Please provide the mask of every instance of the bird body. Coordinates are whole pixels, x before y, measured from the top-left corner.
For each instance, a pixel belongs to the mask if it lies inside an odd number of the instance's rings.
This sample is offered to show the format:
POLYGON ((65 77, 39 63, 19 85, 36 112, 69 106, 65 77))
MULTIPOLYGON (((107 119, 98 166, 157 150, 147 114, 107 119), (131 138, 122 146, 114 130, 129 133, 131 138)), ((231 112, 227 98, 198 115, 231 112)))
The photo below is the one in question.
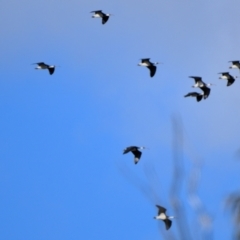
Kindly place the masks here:
POLYGON ((140 150, 146 148, 144 147, 130 146, 131 147, 126 147, 128 148, 124 149, 123 154, 125 154, 131 152, 133 153, 134 157, 134 163, 137 164, 141 157, 142 153, 142 152, 138 150, 140 150))
POLYGON ((40 69, 48 69, 50 75, 52 75, 53 74, 55 70, 55 66, 53 65, 48 65, 43 62, 38 62, 40 63, 33 63, 38 65, 35 69, 39 70, 40 69))
POLYGON ((143 58, 145 59, 141 59, 141 61, 138 65, 138 66, 142 66, 147 67, 150 71, 150 77, 153 77, 155 75, 157 67, 155 66, 160 63, 157 62, 155 63, 150 62, 150 58, 143 58))
POLYGON ((170 219, 174 218, 174 216, 170 216, 166 215, 166 211, 167 211, 164 207, 157 205, 156 206, 158 209, 158 215, 154 217, 155 219, 159 220, 163 220, 165 224, 166 230, 167 230, 171 227, 172 223, 172 221, 170 219))
POLYGON ((95 14, 92 15, 92 18, 102 18, 102 24, 105 24, 108 20, 111 14, 106 14, 101 11, 103 10, 95 10, 97 11, 92 11, 90 12, 95 14))
POLYGON ((229 86, 233 84, 235 80, 235 79, 231 74, 230 76, 229 72, 223 72, 218 74, 222 74, 219 78, 219 79, 223 79, 227 80, 227 86, 229 86))

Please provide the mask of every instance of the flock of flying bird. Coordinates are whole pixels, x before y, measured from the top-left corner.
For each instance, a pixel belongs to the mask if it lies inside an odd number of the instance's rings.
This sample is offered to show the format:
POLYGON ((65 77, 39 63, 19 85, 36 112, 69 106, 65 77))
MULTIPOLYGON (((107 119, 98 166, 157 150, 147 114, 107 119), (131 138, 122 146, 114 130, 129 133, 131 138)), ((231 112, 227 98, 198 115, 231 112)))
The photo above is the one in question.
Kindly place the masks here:
MULTIPOLYGON (((203 82, 201 77, 193 76, 189 76, 195 80, 195 84, 191 87, 196 88, 200 88, 202 91, 202 93, 194 92, 190 92, 183 97, 196 97, 197 103, 203 99, 201 98, 206 99, 210 95, 211 89, 208 87, 215 84, 207 83, 203 82)), ((158 209, 158 214, 154 218, 158 220, 163 220, 165 224, 167 231, 171 227, 172 223, 171 219, 175 216, 168 216, 166 213, 167 210, 162 206, 156 205, 158 209)), ((123 154, 131 152, 134 156, 134 163, 137 164, 141 158, 142 152, 139 150, 145 149, 145 147, 130 146, 123 150, 123 154)), ((156 65, 160 63, 158 62, 154 63, 150 61, 150 58, 143 58, 138 65, 139 66, 147 67, 150 72, 150 77, 153 77, 155 74, 157 69, 156 65)), ((95 13, 91 16, 94 18, 102 18, 102 24, 106 23, 112 14, 105 14, 100 10, 89 12, 91 13, 95 13)), ((37 62, 37 67, 34 69, 48 69, 50 76, 54 73, 56 65, 49 65, 42 62, 37 62)), ((221 72, 219 79, 227 80, 227 86, 232 85, 237 77, 237 75, 235 78, 227 72, 221 72)), ((233 64, 229 67, 232 69, 235 68, 240 70, 240 61, 229 61, 233 64)))
MULTIPOLYGON (((192 92, 191 92, 185 95, 184 97, 190 97, 188 96, 195 97, 196 97, 197 102, 201 101, 203 97, 205 100, 210 94, 211 89, 208 87, 215 84, 208 83, 207 85, 205 82, 203 82, 201 77, 191 76, 189 77, 195 79, 195 83, 192 87, 196 88, 200 88, 203 92, 204 93, 192 92)), ((235 81, 235 79, 237 76, 234 78, 229 72, 220 72, 221 76, 218 78, 221 79, 227 80, 227 86, 231 86, 235 81)), ((240 69, 240 61, 229 61, 233 64, 229 67, 230 69, 235 68, 240 69)))

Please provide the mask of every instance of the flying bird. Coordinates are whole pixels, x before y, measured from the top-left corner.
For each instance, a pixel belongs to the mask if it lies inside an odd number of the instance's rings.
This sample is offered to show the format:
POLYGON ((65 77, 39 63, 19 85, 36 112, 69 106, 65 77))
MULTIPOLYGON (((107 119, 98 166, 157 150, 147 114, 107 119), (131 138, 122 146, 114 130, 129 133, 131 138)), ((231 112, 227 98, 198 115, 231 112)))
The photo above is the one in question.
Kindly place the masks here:
POLYGON ((172 223, 173 222, 169 219, 173 219, 174 217, 175 216, 170 216, 166 215, 166 211, 167 211, 164 207, 157 205, 156 206, 158 209, 158 215, 154 217, 154 219, 161 220, 163 220, 165 224, 166 230, 167 230, 171 227, 172 223))
POLYGON ((232 63, 232 65, 228 68, 232 69, 235 68, 240 69, 240 61, 228 61, 232 63))
POLYGON ((219 78, 219 79, 223 79, 227 80, 227 86, 229 86, 233 84, 235 80, 235 79, 231 74, 230 76, 229 72, 223 72, 218 74, 222 74, 219 78))
POLYGON ((48 65, 43 62, 38 62, 40 63, 33 63, 39 65, 34 69, 48 69, 50 75, 52 75, 53 74, 55 70, 55 66, 53 65, 48 65))
POLYGON ((94 13, 92 16, 92 18, 102 18, 102 24, 105 24, 107 22, 109 18, 112 14, 106 14, 101 11, 103 10, 98 10, 96 11, 92 11, 89 13, 94 13))
POLYGON ((215 85, 211 83, 205 84, 207 83, 203 82, 201 77, 191 76, 188 78, 193 78, 195 80, 195 84, 191 87, 198 88, 200 88, 206 86, 207 87, 208 86, 215 85))
POLYGON ((138 150, 145 149, 145 147, 129 146, 131 147, 126 147, 128 148, 124 149, 123 154, 125 154, 129 152, 132 152, 134 156, 134 163, 137 164, 141 157, 142 153, 142 152, 138 150))
POLYGON ((197 102, 201 101, 203 97, 205 99, 209 96, 211 89, 205 86, 199 88, 203 91, 203 93, 193 92, 191 92, 185 95, 184 97, 196 97, 197 102))
POLYGON ((145 59, 141 59, 141 61, 138 65, 138 66, 142 66, 147 67, 150 71, 150 77, 153 77, 155 75, 157 67, 155 66, 160 63, 157 62, 155 63, 150 62, 150 58, 143 58, 145 59))

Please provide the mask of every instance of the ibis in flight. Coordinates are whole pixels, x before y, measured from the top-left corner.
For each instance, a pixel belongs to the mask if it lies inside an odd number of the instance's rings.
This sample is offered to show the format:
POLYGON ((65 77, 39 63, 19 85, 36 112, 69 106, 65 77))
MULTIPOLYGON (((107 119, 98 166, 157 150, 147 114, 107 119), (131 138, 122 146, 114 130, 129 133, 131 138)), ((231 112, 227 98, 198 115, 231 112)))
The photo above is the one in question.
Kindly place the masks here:
POLYGON ((108 20, 111 15, 112 14, 106 14, 101 11, 103 10, 95 10, 97 11, 92 11, 89 13, 94 13, 92 16, 92 18, 102 18, 102 24, 105 24, 108 20))
POLYGON ((154 217, 154 219, 161 220, 163 220, 165 224, 166 230, 167 230, 171 227, 172 223, 173 222, 169 219, 173 219, 174 217, 175 216, 170 216, 166 215, 166 211, 167 211, 164 207, 157 205, 156 206, 158 209, 158 215, 154 217))
POLYGON ((33 63, 39 65, 34 69, 48 69, 50 75, 52 75, 53 74, 55 70, 55 66, 53 65, 48 65, 43 62, 38 62, 40 63, 33 63))
POLYGON ((141 157, 142 153, 142 152, 138 150, 145 149, 145 147, 129 146, 131 147, 126 147, 128 148, 124 149, 123 154, 125 154, 129 152, 132 152, 134 156, 134 163, 137 164, 141 157))
POLYGON ((147 67, 150 71, 150 77, 153 77, 155 75, 157 67, 155 66, 160 63, 157 62, 155 63, 150 62, 150 58, 143 58, 145 59, 141 59, 141 61, 138 65, 138 66, 142 66, 147 67))
POLYGON ((218 74, 222 74, 219 78, 219 79, 223 79, 227 80, 227 86, 229 86, 233 84, 235 80, 235 79, 231 74, 230 76, 229 72, 223 72, 218 74))

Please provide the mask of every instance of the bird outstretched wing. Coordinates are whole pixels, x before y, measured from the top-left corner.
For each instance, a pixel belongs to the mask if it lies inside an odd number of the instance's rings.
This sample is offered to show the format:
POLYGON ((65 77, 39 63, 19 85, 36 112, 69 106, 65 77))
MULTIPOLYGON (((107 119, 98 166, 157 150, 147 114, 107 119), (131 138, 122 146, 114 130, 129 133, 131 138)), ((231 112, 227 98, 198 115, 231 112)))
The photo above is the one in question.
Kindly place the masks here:
POLYGON ((160 213, 165 213, 166 211, 167 210, 163 207, 159 205, 156 205, 156 206, 158 209, 158 215, 162 214, 160 213))
POLYGON ((109 17, 110 16, 104 15, 103 14, 102 20, 102 24, 104 24, 108 21, 109 17))
POLYGON ((132 153, 133 153, 135 158, 134 159, 134 163, 137 164, 141 157, 142 154, 143 153, 137 150, 136 151, 132 151, 132 153))
POLYGON ((172 223, 172 221, 168 219, 164 219, 166 220, 163 220, 165 224, 166 230, 167 230, 171 227, 172 223))
POLYGON ((54 72, 55 71, 55 67, 51 67, 49 68, 48 69, 51 76, 54 72))
POLYGON ((150 77, 153 77, 155 75, 157 67, 153 65, 152 66, 148 66, 148 68, 150 71, 150 77))

